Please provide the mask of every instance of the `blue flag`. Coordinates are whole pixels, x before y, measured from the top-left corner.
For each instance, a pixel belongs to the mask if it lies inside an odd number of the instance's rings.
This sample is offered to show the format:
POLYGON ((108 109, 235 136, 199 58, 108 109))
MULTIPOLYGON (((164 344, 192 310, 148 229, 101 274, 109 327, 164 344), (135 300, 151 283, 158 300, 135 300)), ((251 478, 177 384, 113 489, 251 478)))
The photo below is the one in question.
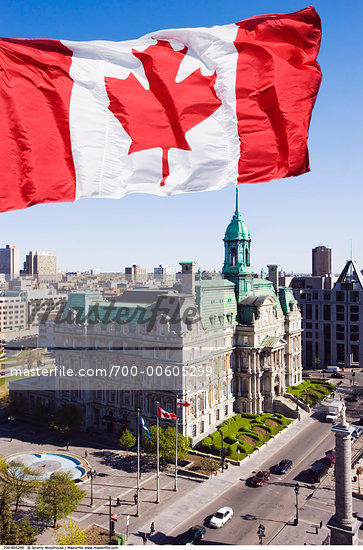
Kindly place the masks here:
POLYGON ((150 432, 149 434, 149 430, 146 426, 143 418, 142 417, 141 415, 140 418, 140 424, 143 429, 147 435, 149 439, 151 439, 150 432))

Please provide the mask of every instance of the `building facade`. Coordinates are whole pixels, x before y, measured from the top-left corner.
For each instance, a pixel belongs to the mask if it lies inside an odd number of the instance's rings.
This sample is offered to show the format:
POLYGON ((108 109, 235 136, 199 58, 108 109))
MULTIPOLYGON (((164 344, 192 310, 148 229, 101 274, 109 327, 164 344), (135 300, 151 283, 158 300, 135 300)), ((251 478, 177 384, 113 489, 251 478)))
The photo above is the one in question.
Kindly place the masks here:
POLYGON ((10 280, 14 278, 19 276, 20 264, 19 253, 19 249, 14 245, 6 245, 6 247, 0 249, 0 273, 5 274, 6 280, 10 280))
POLYGON ((332 272, 331 249, 324 246, 318 246, 312 250, 312 275, 319 277, 325 275, 330 275, 332 272))
MULTIPOLYGON (((77 373, 88 372, 89 376, 61 377, 56 380, 56 390, 45 392, 44 381, 36 396, 43 395, 46 406, 51 409, 64 402, 79 404, 84 414, 84 424, 86 428, 120 433, 125 427, 135 429, 138 407, 148 425, 155 423, 157 401, 164 410, 178 412, 180 430, 195 444, 215 430, 218 425, 236 412, 259 413, 265 411, 274 412, 288 385, 301 383, 301 316, 291 289, 275 288, 271 281, 254 278, 250 258, 251 237, 239 211, 237 191, 236 210, 224 236, 225 256, 222 275, 205 279, 195 273, 195 262, 181 262, 181 282, 164 289, 143 288, 126 290, 112 302, 105 300, 99 292, 76 292, 71 294, 61 319, 53 320, 56 365, 64 366, 77 373), (188 401, 192 406, 176 408, 176 400, 178 396, 188 401), (118 376, 109 376, 117 371, 118 376)), ((11 384, 11 391, 24 399, 26 384, 30 385, 29 399, 34 392, 34 381, 19 380, 11 384)))
POLYGON ((354 261, 348 261, 333 286, 330 289, 325 277, 319 278, 320 282, 314 278, 314 285, 308 283, 311 278, 301 278, 299 288, 294 290, 295 295, 300 305, 303 319, 303 368, 308 369, 333 365, 358 367, 363 361, 363 278, 354 261))

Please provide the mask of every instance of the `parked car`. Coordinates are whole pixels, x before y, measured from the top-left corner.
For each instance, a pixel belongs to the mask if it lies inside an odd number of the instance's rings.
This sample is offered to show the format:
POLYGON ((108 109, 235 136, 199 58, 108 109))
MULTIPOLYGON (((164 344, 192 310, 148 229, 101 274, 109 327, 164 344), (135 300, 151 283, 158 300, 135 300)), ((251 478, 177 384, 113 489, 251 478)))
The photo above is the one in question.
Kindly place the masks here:
POLYGON ((263 485, 269 478, 270 476, 270 472, 268 471, 258 471, 255 476, 252 478, 251 483, 252 486, 259 487, 263 485))
POLYGON ((210 527, 217 528, 221 528, 228 521, 233 518, 233 512, 232 508, 228 507, 223 507, 218 510, 212 517, 209 522, 210 527))
POLYGON ((330 460, 331 465, 334 465, 336 463, 335 452, 332 450, 330 450, 325 453, 325 457, 330 460))
POLYGON ((274 467, 274 473, 279 474, 286 474, 289 469, 292 468, 293 463, 292 460, 288 459, 282 459, 279 464, 274 467))
POLYGON ((204 538, 206 530, 204 526, 197 525, 192 527, 187 531, 177 536, 177 545, 190 545, 195 544, 199 541, 204 538))
POLYGON ((351 434, 352 436, 353 437, 357 439, 358 438, 362 435, 363 431, 363 429, 358 426, 353 426, 354 429, 351 434))
POLYGON ((317 483, 321 481, 321 480, 327 473, 329 469, 329 466, 325 463, 321 461, 316 461, 312 466, 312 467, 308 470, 307 475, 309 482, 313 483, 317 483))
POLYGON ((340 371, 341 369, 337 366, 327 366, 322 369, 322 372, 327 373, 335 373, 340 371))
POLYGON ((340 372, 333 372, 333 375, 332 373, 331 378, 337 378, 341 379, 344 378, 344 374, 340 372))

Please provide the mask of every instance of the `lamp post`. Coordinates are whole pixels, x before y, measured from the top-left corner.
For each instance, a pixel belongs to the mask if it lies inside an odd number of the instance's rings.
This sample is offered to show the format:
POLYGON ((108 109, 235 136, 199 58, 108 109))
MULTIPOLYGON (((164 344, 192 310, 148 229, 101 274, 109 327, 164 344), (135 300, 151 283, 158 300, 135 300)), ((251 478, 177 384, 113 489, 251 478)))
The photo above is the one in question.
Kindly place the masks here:
POLYGON ((354 387, 355 383, 355 374, 356 374, 354 370, 352 373, 352 384, 354 387))
POLYGON ((259 538, 259 544, 262 545, 263 543, 263 539, 265 536, 265 528, 261 523, 258 528, 257 534, 259 538))
POLYGON ((299 483, 296 483, 294 489, 296 497, 296 504, 295 502, 296 510, 296 516, 294 521, 294 525, 297 526, 299 523, 299 518, 298 509, 299 511, 298 504, 299 489, 300 489, 299 483))
POLYGON ((219 432, 221 436, 221 471, 223 474, 224 470, 224 463, 225 455, 224 442, 223 433, 221 429, 218 429, 219 432))
POLYGON ((93 481, 96 476, 97 475, 95 470, 92 467, 89 472, 89 474, 91 482, 91 488, 90 503, 90 507, 94 506, 93 505, 93 481))

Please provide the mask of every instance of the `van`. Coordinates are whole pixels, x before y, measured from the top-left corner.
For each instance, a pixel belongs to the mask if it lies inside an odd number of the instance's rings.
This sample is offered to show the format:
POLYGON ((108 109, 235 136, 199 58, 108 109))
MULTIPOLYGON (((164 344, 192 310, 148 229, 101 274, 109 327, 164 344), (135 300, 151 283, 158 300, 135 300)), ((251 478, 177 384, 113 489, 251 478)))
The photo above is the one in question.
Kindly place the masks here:
POLYGON ((335 373, 340 371, 340 368, 337 366, 328 366, 323 368, 323 372, 330 373, 335 373))
POLYGON ((325 420, 327 422, 334 423, 338 420, 340 413, 330 413, 326 415, 325 420))

